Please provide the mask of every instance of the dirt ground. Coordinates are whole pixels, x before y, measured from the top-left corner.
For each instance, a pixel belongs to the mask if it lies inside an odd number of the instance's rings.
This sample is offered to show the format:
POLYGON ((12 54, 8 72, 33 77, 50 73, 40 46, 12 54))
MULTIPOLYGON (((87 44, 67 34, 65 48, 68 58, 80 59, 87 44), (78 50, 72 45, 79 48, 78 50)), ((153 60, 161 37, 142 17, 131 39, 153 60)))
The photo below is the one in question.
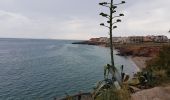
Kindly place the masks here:
POLYGON ((132 100, 170 100, 170 86, 165 86, 167 87, 156 87, 154 88, 141 91, 138 92, 134 94, 132 94, 132 100))

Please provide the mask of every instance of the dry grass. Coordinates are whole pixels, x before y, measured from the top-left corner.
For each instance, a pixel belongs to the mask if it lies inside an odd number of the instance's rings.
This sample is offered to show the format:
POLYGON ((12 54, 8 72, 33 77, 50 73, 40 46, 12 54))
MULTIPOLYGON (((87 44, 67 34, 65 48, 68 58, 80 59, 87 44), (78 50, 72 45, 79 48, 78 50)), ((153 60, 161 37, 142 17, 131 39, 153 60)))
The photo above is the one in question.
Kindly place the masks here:
POLYGON ((162 70, 164 69, 160 70, 154 70, 153 72, 155 75, 156 76, 160 78, 166 78, 167 77, 166 70, 162 70))
POLYGON ((101 95, 96 98, 95 100, 131 100, 130 94, 126 85, 122 86, 122 89, 118 90, 116 90, 113 88, 106 90, 103 91, 101 95))

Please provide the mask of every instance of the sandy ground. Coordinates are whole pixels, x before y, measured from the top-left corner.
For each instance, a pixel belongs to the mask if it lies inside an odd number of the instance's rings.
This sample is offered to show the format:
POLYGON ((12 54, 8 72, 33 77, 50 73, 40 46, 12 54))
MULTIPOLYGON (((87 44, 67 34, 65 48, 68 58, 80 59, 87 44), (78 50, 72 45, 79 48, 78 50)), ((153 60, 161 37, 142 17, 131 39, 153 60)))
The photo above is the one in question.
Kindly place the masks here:
POLYGON ((170 100, 170 86, 166 86, 168 87, 156 87, 154 88, 141 91, 138 92, 134 94, 132 94, 132 100, 170 100))
POLYGON ((132 61, 137 65, 137 68, 138 66, 141 70, 146 67, 146 61, 147 61, 151 59, 151 57, 131 57, 132 61))

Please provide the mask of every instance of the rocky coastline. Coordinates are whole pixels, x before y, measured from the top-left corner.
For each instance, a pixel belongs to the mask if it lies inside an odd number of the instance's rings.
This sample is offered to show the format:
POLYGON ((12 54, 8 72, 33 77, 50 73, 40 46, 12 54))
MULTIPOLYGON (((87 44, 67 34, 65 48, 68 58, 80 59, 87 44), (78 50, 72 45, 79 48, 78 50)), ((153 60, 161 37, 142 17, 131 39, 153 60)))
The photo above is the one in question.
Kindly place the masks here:
MULTIPOLYGON (((122 43, 124 44, 120 43, 113 43, 113 47, 118 51, 117 55, 122 56, 130 56, 132 60, 137 66, 138 67, 141 69, 145 68, 146 67, 146 63, 151 59, 153 58, 159 53, 160 49, 163 45, 167 45, 167 43, 157 43, 149 42, 151 43, 145 42, 147 43, 122 43)), ((75 42, 71 44, 78 44, 89 45, 93 45, 105 47, 109 47, 109 45, 108 41, 104 40, 96 39, 97 38, 92 38, 92 39, 85 41, 75 42)))
MULTIPOLYGON (((166 45, 170 45, 169 43, 157 43, 149 42, 151 43, 145 42, 147 43, 123 43, 125 44, 119 43, 113 43, 113 47, 118 51, 118 54, 116 55, 125 56, 129 56, 131 59, 141 71, 147 67, 147 62, 148 62, 152 59, 158 55, 162 47, 166 45)), ((161 86, 148 89, 144 89, 137 92, 133 94, 131 94, 131 100, 168 100, 170 99, 170 95, 169 97, 168 94, 170 90, 170 86, 169 84, 167 85, 166 83, 166 86, 161 86)), ((88 40, 90 41, 86 41, 77 43, 72 43, 75 44, 82 44, 93 45, 109 47, 108 42, 102 42, 94 41, 88 40)))
POLYGON ((77 44, 88 45, 92 45, 103 46, 107 46, 107 43, 104 42, 92 41, 87 40, 87 41, 74 42, 71 44, 77 44))

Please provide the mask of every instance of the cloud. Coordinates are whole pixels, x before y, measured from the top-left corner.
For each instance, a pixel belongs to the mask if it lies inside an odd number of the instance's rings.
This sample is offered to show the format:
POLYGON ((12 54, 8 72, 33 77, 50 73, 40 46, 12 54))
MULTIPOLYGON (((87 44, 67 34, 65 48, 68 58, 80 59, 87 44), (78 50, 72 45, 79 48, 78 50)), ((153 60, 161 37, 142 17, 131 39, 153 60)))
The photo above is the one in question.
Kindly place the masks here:
POLYGON ((124 19, 122 20, 124 21, 120 26, 120 31, 123 32, 121 31, 127 32, 127 35, 142 35, 157 34, 168 35, 170 38, 170 35, 167 33, 170 27, 170 22, 169 17, 170 19, 170 14, 168 13, 170 1, 168 0, 160 1, 162 0, 137 0, 139 1, 134 1, 127 9, 126 7, 125 13, 126 15, 124 19))
MULTIPOLYGON (((56 32, 60 32, 61 34, 60 33, 60 38, 73 39, 88 39, 92 37, 99 37, 103 34, 99 34, 100 32, 104 33, 104 31, 100 29, 99 28, 98 21, 93 19, 90 19, 86 18, 88 19, 73 18, 73 19, 65 21, 66 22, 61 22, 59 26, 57 28, 56 32)), ((52 36, 54 37, 52 38, 55 38, 59 35, 57 34, 52 36)), ((54 29, 56 29, 55 27, 54 29)))
MULTIPOLYGON (((99 11, 106 10, 96 4, 101 1, 87 1, 73 0, 68 3, 62 0, 52 0, 40 2, 40 0, 31 0, 27 1, 19 0, 0 0, 0 37, 5 37, 28 38, 40 38, 73 39, 88 39, 92 37, 109 36, 108 34, 109 30, 107 28, 103 28, 99 26, 100 22, 106 22, 106 20, 98 15, 99 11)), ((170 30, 170 16, 169 12, 170 6, 169 7, 170 1, 168 0, 136 0, 138 1, 133 0, 129 0, 126 4, 119 7, 117 12, 124 12, 125 15, 122 19, 121 23, 117 24, 118 28, 113 31, 113 36, 121 36, 138 35, 161 34, 166 35, 170 37, 170 34, 166 33, 170 30)))
MULTIPOLYGON (((5 34, 4 35, 9 33, 13 33, 17 32, 18 28, 19 29, 24 25, 30 24, 30 20, 26 17, 19 14, 17 14, 5 11, 0 10, 0 23, 1 31, 0 29, 1 33, 3 33, 5 34)), ((0 34, 2 35, 4 34, 2 34, 0 34)))
POLYGON ((0 33, 1 37, 10 37, 29 38, 50 38, 55 39, 53 38, 60 39, 90 39, 88 38, 99 36, 97 33, 99 32, 99 29, 97 28, 98 24, 98 21, 93 19, 83 18, 85 19, 77 18, 71 18, 68 20, 61 20, 57 18, 50 17, 46 18, 42 18, 36 19, 27 17, 20 14, 4 11, 1 10, 0 13, 0 26, 1 28, 0 33))

